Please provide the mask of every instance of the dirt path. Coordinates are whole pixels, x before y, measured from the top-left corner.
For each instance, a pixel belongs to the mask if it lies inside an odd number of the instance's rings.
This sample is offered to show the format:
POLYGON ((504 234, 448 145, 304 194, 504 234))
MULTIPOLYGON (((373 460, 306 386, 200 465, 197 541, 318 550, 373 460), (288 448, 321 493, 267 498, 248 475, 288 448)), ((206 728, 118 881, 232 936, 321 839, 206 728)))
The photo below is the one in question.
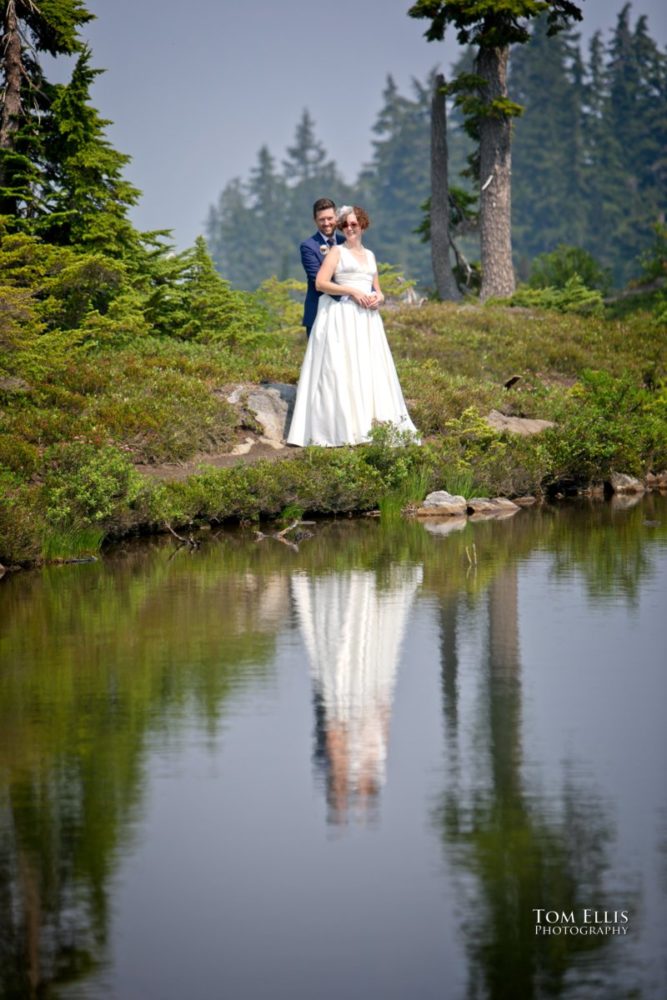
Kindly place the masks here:
POLYGON ((202 472, 206 467, 223 468, 254 464, 260 461, 276 461, 293 459, 301 452, 300 448, 269 443, 257 435, 245 431, 244 436, 230 452, 208 452, 200 453, 181 463, 144 464, 140 463, 135 464, 136 470, 147 477, 166 482, 184 480, 190 476, 202 472))

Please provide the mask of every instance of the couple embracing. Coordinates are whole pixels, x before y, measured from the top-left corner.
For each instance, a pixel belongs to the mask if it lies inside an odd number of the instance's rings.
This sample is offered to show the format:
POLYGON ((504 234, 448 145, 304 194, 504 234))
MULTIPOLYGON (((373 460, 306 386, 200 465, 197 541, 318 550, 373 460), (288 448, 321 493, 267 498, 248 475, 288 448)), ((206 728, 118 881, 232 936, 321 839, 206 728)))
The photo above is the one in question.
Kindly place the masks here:
POLYGON ((343 206, 338 210, 330 199, 319 199, 312 208, 318 232, 301 244, 301 258, 308 277, 308 287, 303 320, 308 336, 308 343, 299 381, 296 402, 287 442, 294 445, 340 446, 367 442, 374 423, 390 423, 400 432, 417 435, 407 411, 379 311, 384 299, 380 287, 374 254, 363 246, 363 236, 370 223, 367 213, 358 206, 343 206))

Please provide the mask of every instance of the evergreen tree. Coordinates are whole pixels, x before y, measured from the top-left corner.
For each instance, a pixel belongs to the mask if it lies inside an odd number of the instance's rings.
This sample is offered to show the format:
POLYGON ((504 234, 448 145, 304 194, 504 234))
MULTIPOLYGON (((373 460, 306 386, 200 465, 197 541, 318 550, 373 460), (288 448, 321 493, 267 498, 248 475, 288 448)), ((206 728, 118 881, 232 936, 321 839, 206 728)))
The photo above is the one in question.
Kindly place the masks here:
MULTIPOLYGON (((584 215, 586 234, 581 244, 606 266, 611 267, 619 249, 608 244, 609 235, 619 228, 623 211, 623 178, 624 172, 622 150, 617 131, 610 121, 609 108, 608 77, 604 46, 601 35, 598 31, 592 37, 589 44, 588 62, 583 91, 584 99, 583 112, 585 125, 584 132, 584 163, 583 191, 586 208, 584 215)), ((568 238, 565 242, 573 242, 568 238)))
POLYGON ((625 261, 615 260, 616 277, 624 281, 631 276, 640 252, 650 241, 653 226, 664 214, 667 198, 665 163, 667 140, 665 105, 667 101, 667 59, 648 36, 645 17, 639 19, 633 32, 629 21, 630 5, 626 4, 620 12, 609 49, 608 78, 608 100, 605 107, 607 128, 615 134, 618 168, 618 203, 621 210, 610 235, 613 245, 623 246, 625 261))
POLYGON ((254 218, 250 208, 247 187, 239 178, 235 178, 225 186, 219 197, 217 205, 211 206, 205 228, 209 250, 219 272, 236 287, 252 289, 266 276, 258 274, 256 250, 257 233, 254 226, 254 218))
POLYGON ((513 96, 525 109, 515 125, 513 143, 512 201, 513 205, 513 241, 519 273, 525 278, 529 259, 562 243, 582 245, 586 234, 586 210, 582 179, 584 160, 582 120, 582 70, 577 37, 565 32, 553 38, 549 38, 546 18, 540 18, 536 23, 528 44, 519 47, 512 58, 510 84, 513 96))
POLYGON ((630 21, 630 5, 625 5, 620 12, 609 46, 605 49, 598 34, 591 41, 585 95, 585 140, 587 165, 584 180, 586 207, 586 236, 582 243, 604 266, 612 270, 616 285, 622 285, 636 272, 641 251, 650 243, 655 223, 665 216, 667 182, 667 58, 649 37, 645 18, 640 18, 633 31, 630 21))
POLYGON ((444 74, 436 74, 431 105, 431 184, 430 217, 429 222, 432 265, 436 291, 439 298, 445 300, 456 300, 461 297, 453 274, 450 261, 450 224, 446 95, 446 86, 444 74))
POLYGON ((294 144, 287 147, 287 158, 283 164, 286 176, 291 177, 295 186, 309 182, 318 175, 326 161, 326 154, 323 146, 316 138, 314 128, 314 122, 308 110, 304 109, 302 116, 297 125, 295 133, 294 144))
POLYGON ((262 146, 259 151, 256 166, 251 170, 248 188, 249 209, 252 217, 250 231, 253 239, 257 271, 264 277, 274 275, 282 281, 289 276, 293 248, 287 245, 283 235, 289 227, 288 187, 284 178, 276 172, 274 159, 267 146, 262 146))
POLYGON ((318 197, 333 197, 339 204, 351 200, 351 190, 343 181, 333 161, 327 158, 324 148, 315 135, 314 124, 308 111, 304 111, 296 129, 294 144, 288 148, 282 176, 276 170, 274 158, 266 146, 261 147, 248 181, 244 182, 237 178, 226 185, 216 206, 210 209, 206 225, 207 240, 213 260, 223 276, 240 288, 254 289, 271 276, 284 280, 303 277, 298 251, 299 243, 313 230, 312 205, 318 197))
POLYGON ((240 337, 251 335, 261 325, 258 308, 249 308, 249 298, 231 288, 229 283, 218 274, 208 253, 203 237, 198 237, 193 248, 187 250, 178 257, 181 271, 176 304, 172 318, 172 334, 182 338, 233 343, 240 337))
POLYGON ((79 28, 93 18, 81 0, 49 0, 38 5, 30 0, 0 0, 0 214, 22 217, 30 217, 39 206, 39 175, 36 165, 40 150, 42 116, 49 110, 55 89, 45 80, 38 58, 40 53, 56 56, 74 54, 83 47, 77 33, 79 28))
POLYGON ((551 35, 581 17, 580 9, 568 0, 509 0, 501 5, 485 0, 468 0, 452 3, 441 0, 417 0, 409 10, 409 16, 430 20, 430 25, 425 34, 429 41, 442 40, 448 25, 455 26, 460 44, 473 43, 477 48, 474 79, 458 80, 467 91, 467 118, 472 133, 479 138, 480 228, 482 267, 481 297, 510 295, 514 288, 511 245, 511 119, 520 112, 520 107, 508 98, 507 73, 510 45, 527 42, 529 35, 526 23, 546 11, 551 35))
POLYGON ((275 172, 275 161, 267 146, 262 146, 258 153, 256 166, 251 169, 249 180, 245 184, 238 177, 228 183, 221 194, 217 205, 211 207, 206 224, 206 233, 210 253, 220 273, 236 287, 252 290, 272 274, 284 280, 293 272, 295 251, 285 234, 288 226, 289 192, 283 177, 275 172))
POLYGON ((124 179, 122 173, 130 158, 114 150, 105 137, 105 128, 109 125, 89 103, 90 85, 101 71, 90 68, 90 51, 85 47, 78 59, 69 84, 55 86, 51 106, 42 127, 43 175, 40 212, 36 220, 35 229, 51 242, 101 250, 108 255, 122 257, 130 250, 136 249, 139 237, 127 217, 127 211, 139 199, 139 191, 124 179))
POLYGON ((416 231, 420 223, 423 203, 430 193, 430 111, 433 76, 423 85, 413 80, 414 98, 402 97, 392 76, 388 76, 383 95, 383 104, 372 130, 378 138, 373 141, 373 157, 360 176, 360 199, 372 217, 372 232, 368 239, 378 259, 389 262, 409 275, 427 283, 433 281, 429 253, 416 231))
POLYGON ((319 197, 330 197, 340 205, 350 200, 351 191, 344 182, 333 160, 329 159, 322 143, 316 138, 313 119, 305 109, 296 127, 293 145, 287 148, 287 158, 283 161, 284 179, 289 189, 288 217, 291 230, 297 243, 312 231, 312 205, 319 197))
POLYGON ((667 53, 661 52, 653 39, 649 37, 646 17, 642 15, 636 24, 633 47, 637 63, 640 83, 636 113, 644 126, 638 140, 637 150, 641 150, 640 183, 644 189, 649 188, 660 198, 667 189, 667 53))

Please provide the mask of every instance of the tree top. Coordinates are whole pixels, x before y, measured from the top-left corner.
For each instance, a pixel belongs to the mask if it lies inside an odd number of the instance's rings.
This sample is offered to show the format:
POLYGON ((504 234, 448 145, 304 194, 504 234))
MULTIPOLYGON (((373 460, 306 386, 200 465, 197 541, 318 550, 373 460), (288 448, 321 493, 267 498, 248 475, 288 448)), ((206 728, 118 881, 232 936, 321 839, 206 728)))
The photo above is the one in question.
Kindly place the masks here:
POLYGON ((452 3, 441 0, 418 0, 407 10, 410 17, 427 19, 432 22, 425 32, 425 37, 430 41, 443 40, 447 26, 456 28, 458 42, 463 45, 475 44, 485 48, 499 47, 526 42, 529 36, 528 22, 543 14, 547 15, 548 33, 553 34, 567 27, 571 21, 582 21, 581 7, 569 0, 504 0, 500 3, 496 0, 456 0, 452 3))

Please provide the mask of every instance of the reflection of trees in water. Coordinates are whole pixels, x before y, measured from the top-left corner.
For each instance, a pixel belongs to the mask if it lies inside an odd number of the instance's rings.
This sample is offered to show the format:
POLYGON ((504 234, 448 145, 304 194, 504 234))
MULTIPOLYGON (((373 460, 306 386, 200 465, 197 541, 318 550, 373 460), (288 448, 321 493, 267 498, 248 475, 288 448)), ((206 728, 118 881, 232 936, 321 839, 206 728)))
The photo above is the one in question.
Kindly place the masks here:
MULTIPOLYGON (((461 736, 459 711, 458 644, 460 601, 456 594, 443 599, 441 623, 442 682, 447 748, 451 764, 451 785, 446 793, 439 817, 445 844, 459 875, 473 874, 475 888, 466 901, 464 930, 470 961, 469 996, 517 1000, 566 993, 576 965, 577 989, 596 988, 586 996, 607 996, 599 985, 613 983, 605 937, 591 936, 537 937, 533 908, 580 913, 583 907, 603 907, 602 877, 605 870, 610 823, 602 804, 572 781, 566 782, 556 816, 556 803, 532 791, 524 778, 521 730, 521 689, 516 564, 511 561, 497 571, 488 591, 488 633, 484 651, 483 704, 471 750, 464 761, 460 759, 461 736), (591 966, 580 963, 583 952, 600 956, 591 966), (606 969, 600 971, 603 952, 606 969), (466 777, 471 786, 463 788, 466 777)), ((471 882, 463 876, 460 885, 470 891, 471 882)))
MULTIPOLYGON (((392 594, 397 564, 423 567, 424 590, 434 594, 465 594, 470 601, 485 591, 498 568, 539 546, 553 553, 558 566, 582 568, 591 590, 606 588, 609 574, 621 574, 628 597, 651 568, 651 546, 667 537, 667 517, 655 497, 649 507, 616 514, 599 505, 582 517, 574 510, 530 512, 502 524, 478 524, 444 540, 433 539, 416 523, 385 528, 369 521, 322 524, 297 555, 269 541, 258 545, 239 534, 226 534, 191 555, 158 545, 120 548, 104 565, 56 568, 6 579, 0 587, 0 994, 12 998, 49 995, 49 984, 72 982, 104 959, 108 919, 107 892, 119 852, 127 845, 143 799, 144 763, 152 742, 170 739, 192 714, 215 739, 227 701, 241 686, 262 681, 274 654, 276 635, 292 622, 288 580, 295 571, 314 576, 354 571, 374 575, 376 594, 392 594), (477 572, 471 573, 465 550, 474 537, 478 556, 477 572), (657 528, 642 527, 645 517, 661 522, 657 528), (611 537, 601 527, 613 518, 611 537)), ((467 801, 451 796, 442 815, 448 845, 462 851, 469 869, 483 873, 490 912, 498 915, 493 939, 503 943, 510 932, 501 913, 514 897, 513 879, 527 896, 552 884, 574 887, 552 897, 589 899, 599 869, 590 840, 602 835, 604 820, 581 814, 581 795, 571 785, 564 796, 571 815, 556 825, 530 796, 520 778, 520 681, 491 684, 486 749, 496 756, 490 789, 467 801), (577 842, 585 845, 577 868, 577 842), (534 857, 522 872, 523 857, 534 857), (501 731, 507 717, 510 733, 501 731)), ((445 617, 455 615, 455 597, 450 595, 443 620, 443 691, 448 738, 454 754, 457 712, 457 644, 445 617)), ((389 678, 384 727, 378 711, 376 760, 384 759, 393 680, 389 678)), ((322 736, 320 758, 337 757, 339 778, 345 775, 342 753, 322 736)), ((319 716, 332 717, 320 688, 319 716)), ((537 948, 532 939, 524 943, 528 956, 537 948)), ((336 794, 344 802, 345 783, 338 783, 336 794)), ((489 661, 489 675, 503 673, 489 661)), ((492 946, 478 942, 478 955, 492 946)))
POLYGON ((0 996, 18 998, 51 995, 52 989, 83 979, 104 961, 108 921, 108 887, 119 853, 127 846, 143 796, 144 762, 153 740, 171 740, 191 711, 215 735, 226 699, 241 685, 262 675, 273 654, 276 634, 289 610, 287 577, 231 572, 217 559, 217 568, 168 561, 167 551, 146 566, 131 556, 121 570, 114 564, 26 575, 3 592, 0 644, 0 996))
POLYGON ((548 509, 540 520, 548 520, 549 530, 535 537, 535 544, 552 552, 551 574, 556 578, 569 576, 574 571, 580 573, 588 591, 597 600, 622 595, 630 606, 636 602, 641 584, 654 573, 656 545, 664 545, 667 538, 667 497, 651 494, 642 499, 615 497, 611 503, 583 500, 548 509))
POLYGON ((396 672, 408 614, 421 579, 421 568, 395 565, 382 584, 375 572, 355 570, 318 576, 295 574, 290 582, 298 619, 310 660, 314 692, 315 724, 315 762, 324 774, 330 822, 343 824, 351 814, 368 818, 373 815, 379 791, 384 782, 390 719, 396 672))

